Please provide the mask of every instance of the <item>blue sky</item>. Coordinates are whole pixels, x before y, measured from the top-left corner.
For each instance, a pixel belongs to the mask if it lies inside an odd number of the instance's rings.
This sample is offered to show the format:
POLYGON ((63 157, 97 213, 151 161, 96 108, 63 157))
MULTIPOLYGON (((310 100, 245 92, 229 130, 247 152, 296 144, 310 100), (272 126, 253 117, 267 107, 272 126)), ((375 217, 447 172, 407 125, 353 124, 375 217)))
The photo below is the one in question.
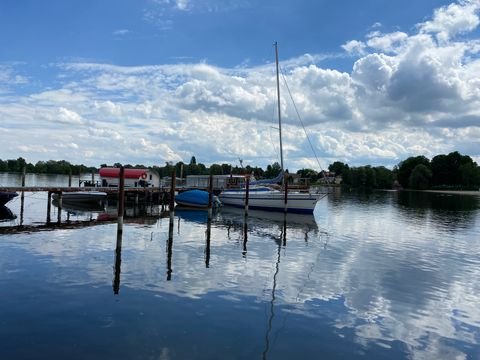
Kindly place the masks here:
POLYGON ((354 165, 368 164, 392 166, 409 156, 422 154, 428 157, 457 150, 479 161, 480 110, 479 0, 446 1, 432 0, 412 1, 348 0, 326 1, 291 0, 281 1, 223 0, 102 0, 52 0, 38 1, 8 0, 0 2, 0 138, 2 159, 23 157, 30 162, 52 159, 97 166, 102 163, 142 163, 146 165, 162 165, 167 161, 189 161, 193 155, 202 163, 238 163, 238 158, 251 165, 264 166, 278 160, 274 107, 273 41, 278 41, 282 68, 309 137, 308 141, 291 105, 286 89, 282 89, 284 113, 284 144, 287 167, 294 169, 305 167, 325 168, 336 159, 354 165), (312 155, 316 152, 321 166, 312 155))

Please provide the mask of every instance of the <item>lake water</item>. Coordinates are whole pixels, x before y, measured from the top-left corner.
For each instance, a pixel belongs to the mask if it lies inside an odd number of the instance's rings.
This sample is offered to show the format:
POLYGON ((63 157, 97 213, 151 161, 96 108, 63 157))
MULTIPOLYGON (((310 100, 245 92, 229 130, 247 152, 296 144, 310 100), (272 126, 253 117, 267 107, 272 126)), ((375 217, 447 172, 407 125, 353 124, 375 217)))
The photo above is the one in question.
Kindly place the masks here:
MULTIPOLYGON (((480 359, 480 197, 412 192, 378 192, 367 194, 332 192, 317 204, 314 216, 288 215, 285 223, 282 215, 252 212, 246 220, 241 212, 224 207, 208 223, 206 214, 198 211, 177 211, 173 219, 161 216, 160 209, 149 209, 148 216, 126 216, 122 237, 117 239, 117 226, 113 221, 86 227, 12 233, 0 230, 0 349, 1 359, 293 359, 480 359)), ((23 224, 39 224, 46 221, 46 193, 26 193, 23 224)), ((75 212, 68 214, 65 210, 61 220, 101 219, 102 213, 75 212)), ((19 224, 20 196, 7 205, 18 218, 0 223, 1 228, 19 224)), ((6 186, 17 180, 16 176, 1 174, 0 185, 6 186)), ((66 186, 68 177, 57 177, 56 182, 66 186)))

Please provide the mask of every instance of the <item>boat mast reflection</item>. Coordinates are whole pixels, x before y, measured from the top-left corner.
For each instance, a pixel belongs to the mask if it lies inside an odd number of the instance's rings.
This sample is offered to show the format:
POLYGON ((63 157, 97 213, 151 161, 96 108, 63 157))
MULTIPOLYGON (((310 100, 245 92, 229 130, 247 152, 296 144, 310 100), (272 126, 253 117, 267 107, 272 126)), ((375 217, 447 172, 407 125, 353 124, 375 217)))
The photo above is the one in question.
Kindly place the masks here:
POLYGON ((262 354, 262 359, 267 359, 267 355, 270 349, 270 335, 272 331, 273 326, 273 322, 275 315, 274 306, 276 298, 277 280, 280 268, 280 260, 282 247, 286 247, 286 239, 287 219, 285 213, 281 232, 277 248, 277 259, 275 265, 275 271, 273 277, 273 282, 271 292, 271 299, 269 303, 269 315, 267 323, 266 331, 265 336, 265 346, 264 350, 262 354))

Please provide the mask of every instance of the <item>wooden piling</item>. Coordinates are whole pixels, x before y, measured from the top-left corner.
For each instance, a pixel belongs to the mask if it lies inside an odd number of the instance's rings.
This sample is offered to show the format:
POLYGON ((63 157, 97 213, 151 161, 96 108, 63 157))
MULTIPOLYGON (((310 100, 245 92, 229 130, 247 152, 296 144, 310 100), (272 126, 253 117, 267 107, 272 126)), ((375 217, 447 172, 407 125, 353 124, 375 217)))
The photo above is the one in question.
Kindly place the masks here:
POLYGON ((72 185, 72 171, 70 168, 69 172, 68 187, 71 187, 72 185))
POLYGON ((46 219, 47 224, 50 224, 51 220, 51 191, 48 191, 47 204, 47 221, 46 219))
POLYGON ((244 179, 246 180, 246 184, 245 201, 245 214, 249 215, 248 214, 248 210, 249 198, 249 178, 248 176, 244 179))
POLYGON ((213 200, 213 176, 214 175, 210 174, 209 181, 208 194, 209 192, 208 203, 208 220, 211 221, 212 214, 213 200))
POLYGON ((62 192, 58 192, 58 206, 57 219, 57 223, 59 224, 61 223, 61 219, 62 203, 62 192))
POLYGON ((121 233, 123 232, 123 228, 124 206, 125 195, 124 190, 124 167, 122 166, 120 167, 119 180, 118 200, 117 211, 117 233, 121 233))
POLYGON ((288 175, 287 177, 284 173, 284 185, 285 183, 284 189, 285 193, 284 200, 284 212, 286 213, 288 210, 288 175))
POLYGON ((21 185, 22 189, 21 194, 21 200, 20 219, 20 225, 23 225, 24 213, 24 193, 25 183, 26 171, 26 167, 23 167, 21 181, 21 185))
POLYGON ((174 210, 175 204, 175 198, 176 180, 176 173, 174 169, 172 172, 171 180, 170 195, 170 197, 169 210, 172 211, 174 210))

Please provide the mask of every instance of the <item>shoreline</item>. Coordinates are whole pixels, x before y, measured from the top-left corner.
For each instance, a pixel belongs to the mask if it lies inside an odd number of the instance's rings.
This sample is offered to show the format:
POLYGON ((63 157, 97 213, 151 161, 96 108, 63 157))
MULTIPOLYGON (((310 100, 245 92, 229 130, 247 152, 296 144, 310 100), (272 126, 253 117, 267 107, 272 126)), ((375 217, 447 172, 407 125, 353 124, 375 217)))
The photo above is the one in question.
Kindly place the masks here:
POLYGON ((450 194, 467 195, 473 195, 480 196, 480 191, 466 190, 419 190, 423 192, 440 193, 450 194))

